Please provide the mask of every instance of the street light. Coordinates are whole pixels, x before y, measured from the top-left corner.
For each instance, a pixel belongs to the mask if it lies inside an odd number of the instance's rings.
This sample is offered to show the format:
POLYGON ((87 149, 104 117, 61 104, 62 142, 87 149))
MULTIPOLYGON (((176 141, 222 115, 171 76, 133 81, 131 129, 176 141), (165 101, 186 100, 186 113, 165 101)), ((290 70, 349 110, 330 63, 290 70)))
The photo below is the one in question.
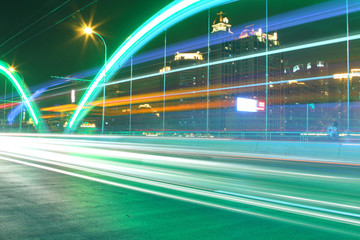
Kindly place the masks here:
POLYGON ((84 27, 84 31, 87 35, 88 34, 94 33, 93 32, 92 28, 88 27, 86 27, 85 29, 84 27))
POLYGON ((93 30, 91 27, 86 27, 85 26, 84 31, 87 35, 94 34, 98 36, 102 41, 104 45, 105 49, 105 56, 104 67, 105 71, 104 73, 104 77, 103 98, 103 106, 102 123, 102 134, 104 134, 104 124, 105 106, 105 102, 106 84, 105 86, 106 80, 106 76, 107 68, 106 70, 107 54, 107 46, 104 39, 103 38, 100 34, 94 31, 93 30))
MULTIPOLYGON (((11 101, 11 109, 13 109, 13 85, 11 88, 11 96, 12 94, 11 101)), ((4 107, 4 114, 3 123, 5 126, 6 118, 6 111, 4 107)), ((5 97, 6 95, 7 81, 5 81, 4 94, 5 97)), ((12 67, 8 67, 10 68, 8 70, 12 73, 16 70, 12 67)), ((10 126, 11 124, 11 130, 12 128, 12 124, 9 123, 10 126)), ((6 101, 4 96, 4 102, 6 101)))
MULTIPOLYGON (((20 111, 20 116, 19 131, 20 132, 22 131, 22 127, 23 115, 23 102, 21 102, 20 111)), ((24 81, 24 78, 22 74, 20 73, 22 72, 16 71, 17 70, 13 67, 11 67, 10 66, 9 71, 13 73, 14 72, 15 72, 20 76, 21 76, 22 81, 24 81)))

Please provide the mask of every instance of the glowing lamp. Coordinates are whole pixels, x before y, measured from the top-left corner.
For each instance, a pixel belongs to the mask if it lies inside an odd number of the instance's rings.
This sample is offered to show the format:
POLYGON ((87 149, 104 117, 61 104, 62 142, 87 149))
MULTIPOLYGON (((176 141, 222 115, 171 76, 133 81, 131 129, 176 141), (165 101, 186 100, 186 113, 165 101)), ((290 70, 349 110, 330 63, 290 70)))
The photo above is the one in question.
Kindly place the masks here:
POLYGON ((86 27, 85 29, 84 27, 84 31, 87 35, 88 34, 94 33, 93 32, 92 28, 88 27, 86 27))

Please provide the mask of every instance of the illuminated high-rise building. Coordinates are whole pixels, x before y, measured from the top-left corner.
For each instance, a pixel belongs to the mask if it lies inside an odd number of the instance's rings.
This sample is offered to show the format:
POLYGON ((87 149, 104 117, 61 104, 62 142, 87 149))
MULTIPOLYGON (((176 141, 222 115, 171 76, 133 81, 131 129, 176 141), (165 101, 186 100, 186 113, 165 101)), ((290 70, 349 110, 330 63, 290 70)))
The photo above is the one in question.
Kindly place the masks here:
POLYGON ((232 33, 230 27, 231 29, 231 24, 229 24, 229 20, 222 11, 219 13, 217 13, 217 17, 214 21, 212 26, 213 28, 212 32, 211 33, 219 32, 223 32, 232 33))
MULTIPOLYGON (((187 92, 195 90, 200 90, 206 87, 206 72, 204 68, 196 68, 186 71, 182 71, 167 75, 166 83, 166 90, 171 93, 178 94, 183 97, 178 98, 175 100, 167 100, 167 106, 171 108, 173 106, 181 108, 181 111, 175 111, 167 113, 167 117, 166 121, 167 129, 192 130, 204 130, 205 126, 205 110, 200 106, 206 106, 206 95, 205 91, 200 97, 192 97, 191 94, 186 94, 187 92), (195 105, 199 106, 198 109, 186 110, 195 105)), ((167 66, 167 71, 200 64, 204 62, 204 57, 200 52, 184 53, 180 53, 178 52, 170 62, 170 66, 167 66)), ((160 72, 164 70, 165 69, 161 69, 160 72)))
MULTIPOLYGON (((252 58, 240 61, 232 62, 216 65, 210 67, 210 82, 213 87, 223 88, 235 86, 244 86, 244 88, 240 88, 228 90, 223 90, 222 94, 215 98, 211 98, 212 102, 222 101, 224 107, 220 109, 212 111, 210 123, 210 128, 220 130, 263 130, 265 127, 265 112, 246 114, 236 112, 236 98, 240 97, 259 100, 266 101, 266 70, 268 70, 268 79, 269 83, 276 81, 282 80, 283 74, 283 64, 284 62, 282 54, 274 54, 268 56, 268 66, 266 63, 266 57, 252 58), (258 87, 253 85, 258 83, 258 87)), ((266 51, 266 43, 268 43, 268 49, 271 50, 279 47, 278 36, 276 32, 269 34, 264 33, 261 28, 256 29, 253 25, 247 27, 242 31, 240 35, 234 35, 231 31, 231 26, 230 21, 223 12, 219 12, 213 24, 213 29, 210 40, 211 42, 210 61, 216 61, 246 55, 253 53, 266 51)), ((275 130, 282 130, 284 127, 284 93, 281 85, 273 85, 269 84, 268 95, 268 128, 275 130)))

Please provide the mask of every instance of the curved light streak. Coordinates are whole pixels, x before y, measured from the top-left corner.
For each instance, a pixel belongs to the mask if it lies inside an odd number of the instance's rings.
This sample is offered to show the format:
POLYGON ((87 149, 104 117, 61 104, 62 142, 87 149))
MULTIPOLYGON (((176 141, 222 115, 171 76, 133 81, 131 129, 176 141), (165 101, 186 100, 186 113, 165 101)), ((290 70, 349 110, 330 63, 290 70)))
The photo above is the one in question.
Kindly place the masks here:
POLYGON ((106 69, 103 67, 96 76, 83 96, 76 110, 73 114, 65 131, 68 132, 73 132, 75 127, 85 115, 84 107, 88 102, 93 100, 99 93, 99 85, 101 81, 108 82, 118 69, 117 66, 121 66, 134 54, 142 47, 165 30, 178 22, 206 9, 233 1, 235 0, 176 0, 162 9, 137 29, 115 52, 111 57, 106 65, 106 69), (104 78, 106 72, 106 81, 104 78))
MULTIPOLYGON (((24 103, 22 103, 20 104, 11 110, 7 117, 9 124, 12 125, 15 120, 16 117, 21 113, 21 109, 24 107, 24 103)), ((30 100, 32 101, 39 96, 45 91, 44 87, 43 89, 37 90, 34 94, 30 96, 30 100)))
POLYGON ((23 101, 33 120, 35 126, 38 131, 40 131, 44 130, 44 126, 40 120, 40 114, 37 107, 33 102, 29 100, 28 96, 29 96, 28 91, 26 86, 21 80, 18 75, 14 74, 9 71, 10 66, 6 63, 2 61, 0 61, 0 73, 1 73, 14 85, 16 90, 19 94, 21 97, 23 101))

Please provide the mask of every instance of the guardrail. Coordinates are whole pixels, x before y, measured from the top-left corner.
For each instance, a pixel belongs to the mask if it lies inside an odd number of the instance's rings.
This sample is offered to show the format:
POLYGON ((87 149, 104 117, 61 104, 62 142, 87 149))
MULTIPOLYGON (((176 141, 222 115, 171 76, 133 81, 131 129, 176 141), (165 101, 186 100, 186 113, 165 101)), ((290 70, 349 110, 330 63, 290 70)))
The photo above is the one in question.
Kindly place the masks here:
MULTIPOLYGON (((271 139, 268 135, 268 140, 258 139, 253 138, 264 138, 264 133, 250 132, 242 132, 243 139, 233 137, 238 136, 239 132, 233 133, 232 138, 227 134, 220 132, 216 132, 228 138, 216 138, 212 135, 199 135, 188 133, 188 137, 184 137, 177 132, 172 132, 171 136, 169 131, 164 134, 159 132, 138 131, 129 133, 130 132, 116 132, 116 135, 77 135, 49 134, 45 135, 39 134, 24 134, 14 133, 13 137, 42 137, 70 139, 96 139, 96 141, 112 141, 138 144, 148 144, 166 147, 184 149, 196 149, 202 151, 214 152, 215 155, 219 153, 232 156, 253 157, 271 159, 320 161, 327 162, 340 162, 360 165, 360 153, 359 133, 341 134, 339 140, 335 142, 329 142, 325 133, 315 134, 293 133, 289 136, 284 135, 284 133, 272 132, 271 139), (296 137, 296 141, 287 141, 293 137, 296 137), (311 141, 315 139, 315 136, 317 141, 311 141), (324 139, 324 142, 319 141, 324 139)), ((4 135, 9 136, 9 134, 4 135)))
POLYGON ((340 133, 338 140, 332 140, 326 132, 273 132, 251 132, 229 131, 210 131, 208 132, 198 131, 148 131, 144 131, 108 132, 105 133, 110 135, 131 136, 142 136, 157 137, 164 136, 169 137, 192 138, 213 138, 222 139, 227 138, 241 140, 254 140, 277 141, 287 141, 310 142, 360 142, 360 132, 352 132, 348 134, 344 133, 340 133))

